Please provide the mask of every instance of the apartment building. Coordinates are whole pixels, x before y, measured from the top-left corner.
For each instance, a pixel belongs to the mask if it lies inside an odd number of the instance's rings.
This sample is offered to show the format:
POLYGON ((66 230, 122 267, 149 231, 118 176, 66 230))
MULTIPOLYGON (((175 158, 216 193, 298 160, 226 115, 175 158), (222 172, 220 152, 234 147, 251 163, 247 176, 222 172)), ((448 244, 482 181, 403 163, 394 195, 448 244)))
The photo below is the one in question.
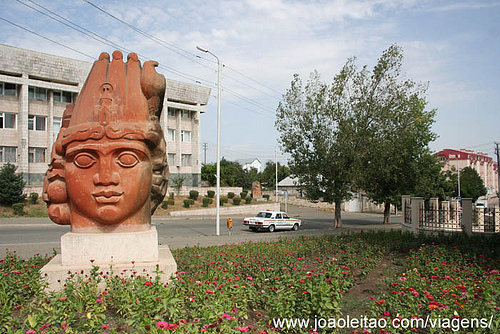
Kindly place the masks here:
MULTIPOLYGON (((62 123, 62 116, 67 104, 74 103, 92 66, 93 63, 33 51, 0 44, 0 166, 9 162, 18 166, 18 171, 24 175, 29 191, 40 191, 51 153, 52 145, 56 138, 62 123)), ((183 176, 185 186, 200 186, 201 179, 200 115, 205 112, 210 92, 209 88, 167 79, 167 97, 164 101, 164 107, 161 120, 167 142, 168 159, 171 176, 170 183, 177 177, 183 176)))
POLYGON ((460 169, 460 170, 466 167, 470 167, 477 171, 477 172, 483 181, 488 193, 492 195, 498 192, 498 164, 490 157, 486 154, 481 152, 475 152, 471 150, 467 150, 463 149, 459 150, 449 149, 445 149, 440 151, 436 154, 445 164, 443 168, 444 172, 453 168, 455 170, 460 169))

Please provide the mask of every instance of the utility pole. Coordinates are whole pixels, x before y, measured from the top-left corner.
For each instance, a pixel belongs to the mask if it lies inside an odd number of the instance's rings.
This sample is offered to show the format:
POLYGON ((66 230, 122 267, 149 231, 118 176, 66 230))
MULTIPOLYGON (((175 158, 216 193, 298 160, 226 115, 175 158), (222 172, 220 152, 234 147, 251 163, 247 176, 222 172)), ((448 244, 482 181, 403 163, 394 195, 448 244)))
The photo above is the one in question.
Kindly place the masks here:
POLYGON ((278 203, 278 146, 276 146, 275 151, 275 174, 276 179, 275 184, 276 182, 275 187, 276 200, 278 203))
POLYGON ((206 166, 206 160, 208 145, 208 143, 202 143, 202 148, 204 151, 204 163, 206 166))
POLYGON ((495 143, 495 153, 497 157, 497 173, 498 189, 497 193, 500 194, 500 151, 499 147, 500 143, 496 142, 495 143))

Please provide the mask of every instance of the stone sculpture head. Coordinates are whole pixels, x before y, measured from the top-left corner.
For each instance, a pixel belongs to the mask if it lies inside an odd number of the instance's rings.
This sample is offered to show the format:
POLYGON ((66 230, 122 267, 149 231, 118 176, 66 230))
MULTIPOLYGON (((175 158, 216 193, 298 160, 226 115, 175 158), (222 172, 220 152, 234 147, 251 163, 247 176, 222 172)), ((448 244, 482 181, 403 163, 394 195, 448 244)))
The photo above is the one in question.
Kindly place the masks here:
POLYGON ((166 86, 165 78, 156 72, 157 62, 147 61, 142 69, 136 53, 129 54, 127 63, 123 62, 122 52, 115 51, 111 62, 108 53, 102 53, 94 64, 75 105, 68 105, 63 116, 63 124, 52 150, 51 162, 44 181, 43 199, 47 202, 49 216, 55 223, 65 225, 71 224, 72 232, 144 231, 150 228, 151 215, 165 196, 168 178, 168 168, 166 160, 166 142, 159 122, 166 86))

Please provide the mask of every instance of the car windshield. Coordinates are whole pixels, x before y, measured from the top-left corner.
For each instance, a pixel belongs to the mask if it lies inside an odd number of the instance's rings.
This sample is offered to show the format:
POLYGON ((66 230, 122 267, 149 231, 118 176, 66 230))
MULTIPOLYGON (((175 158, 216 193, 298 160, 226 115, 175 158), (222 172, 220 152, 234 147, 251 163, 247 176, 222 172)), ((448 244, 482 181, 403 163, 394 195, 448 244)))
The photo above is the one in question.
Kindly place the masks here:
POLYGON ((271 218, 272 214, 269 212, 259 212, 256 217, 267 218, 271 218))

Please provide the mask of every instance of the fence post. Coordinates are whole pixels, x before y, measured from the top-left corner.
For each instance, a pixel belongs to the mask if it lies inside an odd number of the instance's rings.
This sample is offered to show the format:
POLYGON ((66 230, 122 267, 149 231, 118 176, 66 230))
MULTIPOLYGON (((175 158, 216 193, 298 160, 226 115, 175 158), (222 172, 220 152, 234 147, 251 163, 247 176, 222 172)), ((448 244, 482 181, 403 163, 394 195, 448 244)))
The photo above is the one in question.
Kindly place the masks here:
POLYGON ((430 198, 429 203, 430 204, 429 207, 431 211, 432 218, 432 222, 431 222, 434 227, 438 227, 439 222, 440 224, 439 215, 439 198, 430 198))
POLYGON ((420 227, 420 221, 422 221, 422 215, 423 213, 421 209, 422 209, 423 205, 423 198, 421 197, 412 197, 411 200, 411 226, 410 230, 415 233, 418 232, 418 228, 420 227))
POLYGON ((472 205, 472 199, 468 198, 462 198, 462 219, 461 224, 463 228, 465 233, 470 236, 472 233, 473 212, 472 205))
POLYGON ((410 203, 410 196, 408 195, 402 195, 402 202, 401 206, 402 214, 402 220, 403 224, 406 224, 407 209, 407 204, 410 203))

